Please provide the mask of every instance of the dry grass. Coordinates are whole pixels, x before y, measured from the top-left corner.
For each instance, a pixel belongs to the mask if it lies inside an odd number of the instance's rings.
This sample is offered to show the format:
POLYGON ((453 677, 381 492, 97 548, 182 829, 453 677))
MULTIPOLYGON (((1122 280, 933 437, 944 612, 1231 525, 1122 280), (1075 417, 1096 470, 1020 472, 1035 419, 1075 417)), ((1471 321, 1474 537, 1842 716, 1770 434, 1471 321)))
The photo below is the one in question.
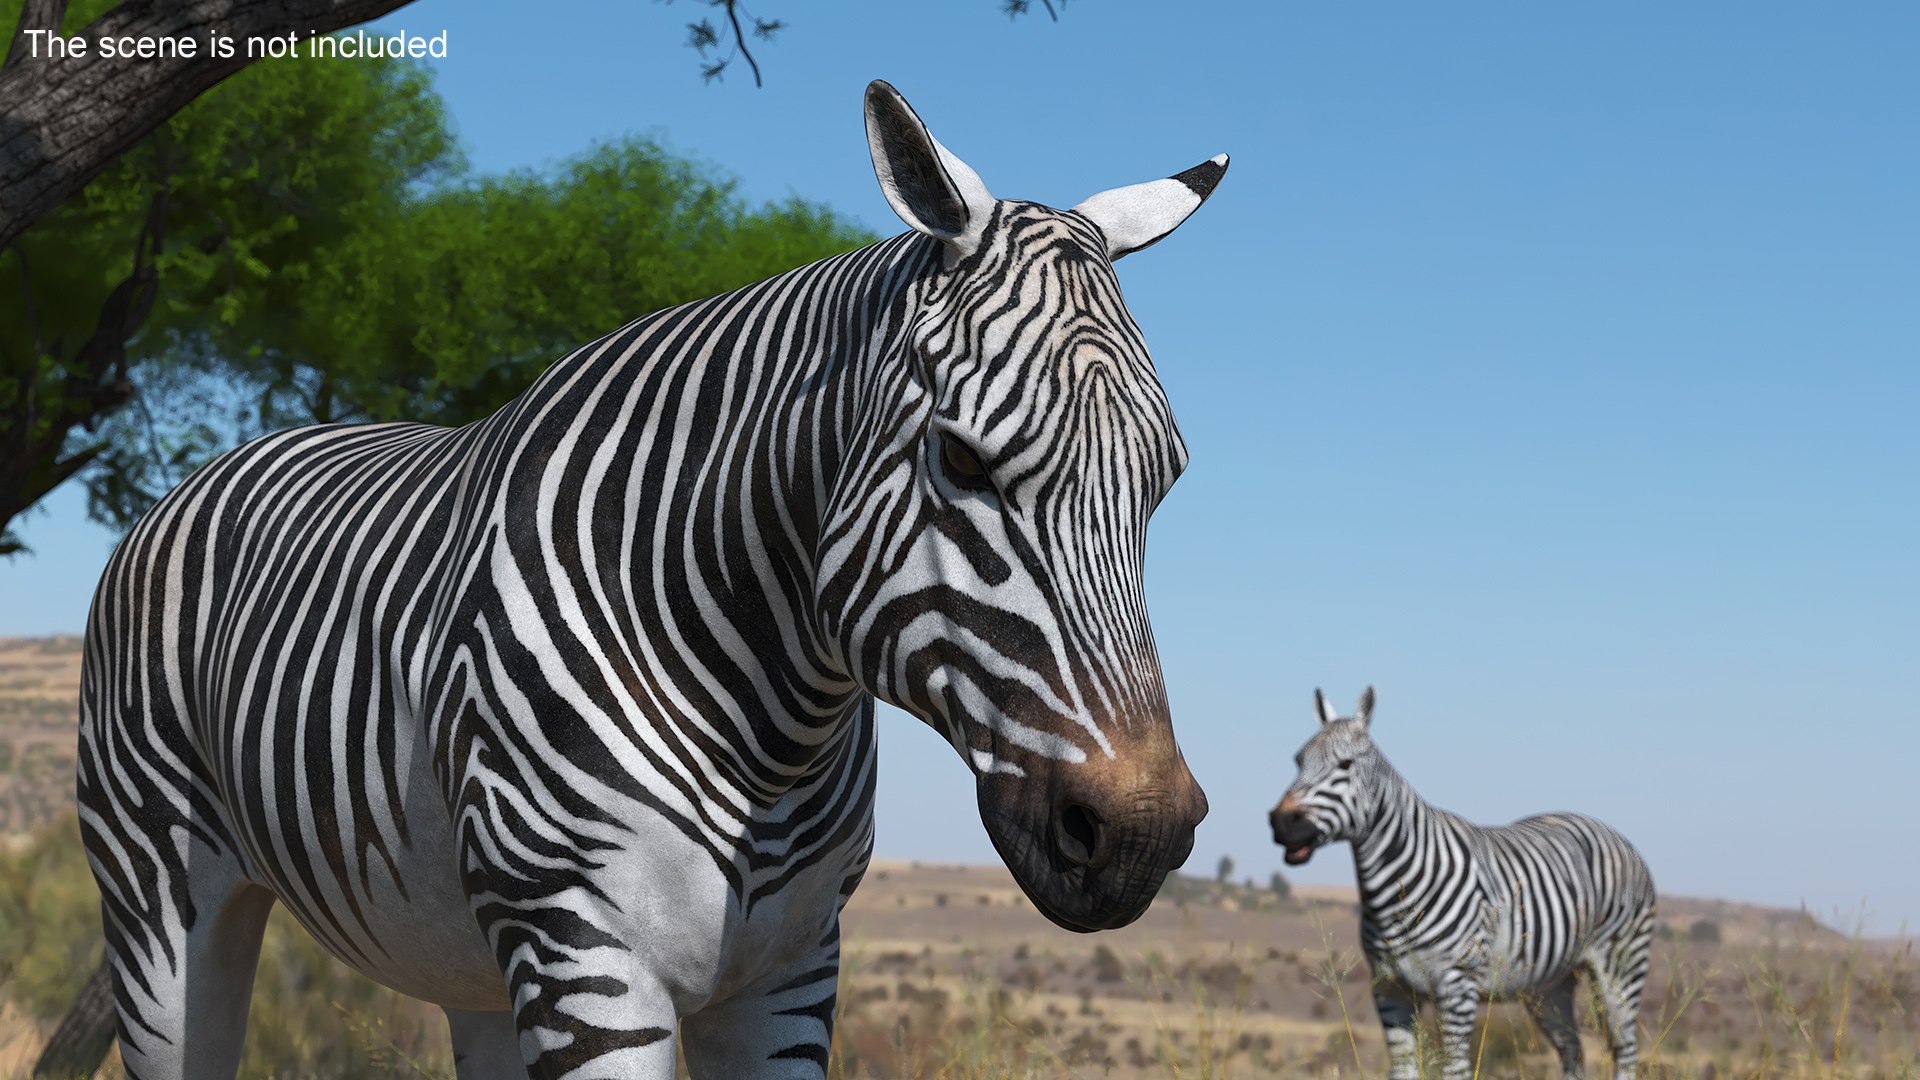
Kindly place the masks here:
MULTIPOLYGON (((1384 1078, 1384 1049, 1359 952, 1351 890, 1301 890, 1286 901, 1263 889, 1180 877, 1136 925, 1090 938, 1062 932, 1034 913, 1004 869, 880 861, 844 913, 846 947, 833 1064, 835 1078, 1115 1077, 1119 1078, 1320 1077, 1337 1080, 1384 1078)), ((1919 1080, 1920 970, 1909 943, 1848 938, 1797 912, 1662 896, 1662 931, 1642 1015, 1643 1076, 1708 1080, 1919 1080)), ((96 895, 70 814, 78 639, 0 639, 0 833, 14 833, 0 851, 0 1080, 21 1077, 100 956, 96 895)), ((338 964, 278 910, 270 923, 255 989, 243 1077, 452 1077, 444 1024, 437 1009, 378 986, 338 964)), ((1489 1009, 1472 1052, 1481 1076, 1554 1079, 1558 1065, 1518 1004, 1489 1009)), ((1588 1018, 1587 1067, 1597 1077, 1607 1065, 1598 1027, 1588 1018)))
POLYGON ((0 638, 0 835, 18 835, 47 824, 73 804, 76 760, 77 708, 82 641, 77 637, 46 638, 0 638))
MULTIPOLYGON (((1066 1078, 1384 1077, 1384 1051, 1347 902, 1283 903, 1260 890, 1181 878, 1136 926, 1091 939, 1054 931, 1006 885, 1004 870, 882 864, 850 907, 832 1070, 834 1078, 1066 1078)), ((1670 900, 1669 930, 1659 942, 1642 1016, 1644 1077, 1705 1079, 1913 1080, 1920 1075, 1920 970, 1910 944, 1848 938, 1797 914, 1670 900)), ((262 948, 242 1077, 452 1078, 450 1052, 439 1010, 374 984, 336 962, 280 911, 262 948)), ((0 1078, 20 1077, 100 956, 96 896, 70 815, 0 858, 0 1078)), ((1480 1077, 1558 1077, 1558 1065, 1518 1004, 1490 1009, 1473 1050, 1480 1077)), ((1588 1017, 1588 1071, 1597 1076, 1608 1066, 1596 1023, 1588 1017)))
MULTIPOLYGON (((1266 974, 1233 950, 1171 962, 1155 956, 1107 961, 1122 966, 1125 989, 1072 999, 981 976, 979 965, 916 959, 890 1001, 874 971, 852 963, 845 974, 835 1059, 837 1077, 1175 1077, 1180 1078, 1385 1076, 1385 1054, 1359 957, 1329 940, 1328 946, 1277 966, 1313 983, 1320 1008, 1303 1017, 1271 1017, 1249 1007, 1266 974)), ((1911 946, 1852 939, 1836 945, 1806 937, 1733 947, 1683 941, 1662 942, 1642 1015, 1642 1077, 1712 1080, 1782 1077, 1797 1080, 1909 1080, 1920 1075, 1920 1001, 1911 946)), ((1558 1062, 1518 1003, 1501 1003, 1486 1012, 1471 1051, 1476 1077, 1559 1077, 1558 1062)), ((1593 1002, 1582 1030, 1589 1076, 1610 1071, 1593 1002)), ((1423 1075, 1438 1076, 1437 1038, 1429 1020, 1423 1039, 1423 1075)))

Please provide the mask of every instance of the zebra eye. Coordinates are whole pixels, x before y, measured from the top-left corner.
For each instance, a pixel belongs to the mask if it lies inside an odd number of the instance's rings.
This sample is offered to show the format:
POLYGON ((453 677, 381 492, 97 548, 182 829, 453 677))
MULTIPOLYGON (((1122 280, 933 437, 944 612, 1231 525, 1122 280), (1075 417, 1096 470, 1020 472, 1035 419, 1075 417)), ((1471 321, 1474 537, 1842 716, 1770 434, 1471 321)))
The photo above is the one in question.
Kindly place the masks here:
POLYGON ((1338 767, 1343 770, 1350 769, 1353 764, 1353 759, 1343 759, 1338 762, 1338 767))
POLYGON ((944 433, 941 437, 942 445, 941 461, 948 480, 956 486, 967 490, 990 491, 994 488, 984 465, 975 451, 953 435, 944 433))

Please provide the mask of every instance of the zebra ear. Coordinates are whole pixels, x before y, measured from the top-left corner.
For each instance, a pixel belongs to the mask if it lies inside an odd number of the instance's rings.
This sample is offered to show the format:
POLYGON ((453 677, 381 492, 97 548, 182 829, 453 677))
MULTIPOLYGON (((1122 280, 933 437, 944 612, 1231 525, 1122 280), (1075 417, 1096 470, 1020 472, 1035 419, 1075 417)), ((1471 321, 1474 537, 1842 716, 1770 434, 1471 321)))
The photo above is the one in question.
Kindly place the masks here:
POLYGON ((1375 693, 1372 687, 1368 686, 1363 692, 1359 700, 1354 718, 1360 722, 1364 728, 1370 727, 1370 719, 1375 701, 1375 693))
POLYGON ((1072 209, 1099 224, 1108 241, 1108 256, 1111 261, 1145 248, 1166 237, 1206 201, 1226 171, 1230 158, 1223 153, 1171 178, 1106 191, 1093 195, 1072 209))
POLYGON ((865 96, 865 122, 873 164, 882 190, 894 211, 914 230, 941 240, 948 248, 948 267, 978 250, 994 201, 976 173, 938 143, 900 93, 882 79, 868 85, 865 96))
POLYGON ((1316 688, 1315 695, 1316 711, 1319 719, 1323 726, 1334 722, 1337 718, 1337 714, 1327 701, 1320 689, 1316 688))

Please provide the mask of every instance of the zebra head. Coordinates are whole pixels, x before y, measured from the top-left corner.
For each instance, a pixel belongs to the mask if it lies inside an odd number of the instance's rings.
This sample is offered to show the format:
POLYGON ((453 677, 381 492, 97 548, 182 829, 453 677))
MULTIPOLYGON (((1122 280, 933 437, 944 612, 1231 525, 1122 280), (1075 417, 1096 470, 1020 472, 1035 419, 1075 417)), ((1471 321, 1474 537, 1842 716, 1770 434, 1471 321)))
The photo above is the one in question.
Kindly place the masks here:
POLYGON ((893 354, 898 395, 874 423, 889 425, 871 459, 844 474, 828 517, 821 571, 822 624, 837 628, 849 667, 864 689, 922 719, 948 740, 975 774, 980 815, 998 851, 1039 910, 1063 927, 1083 932, 1125 925, 1143 913, 1167 873, 1184 862, 1208 805, 1177 746, 1144 600, 1142 573, 1147 521, 1188 458, 1140 332, 1123 303, 1111 262, 1165 237, 1204 201, 1226 168, 1224 154, 1176 178, 1103 192, 1067 211, 991 197, 975 172, 940 145, 891 85, 875 81, 865 95, 869 141, 882 190, 927 254, 893 354))
POLYGON ((1335 841, 1352 840, 1366 821, 1372 776, 1384 760, 1370 740, 1369 725, 1376 695, 1370 685, 1361 696, 1353 717, 1339 718, 1320 691, 1315 691, 1316 711, 1322 727, 1295 756, 1299 776, 1269 816, 1275 842, 1283 847, 1285 861, 1292 866, 1307 862, 1316 848, 1335 841))

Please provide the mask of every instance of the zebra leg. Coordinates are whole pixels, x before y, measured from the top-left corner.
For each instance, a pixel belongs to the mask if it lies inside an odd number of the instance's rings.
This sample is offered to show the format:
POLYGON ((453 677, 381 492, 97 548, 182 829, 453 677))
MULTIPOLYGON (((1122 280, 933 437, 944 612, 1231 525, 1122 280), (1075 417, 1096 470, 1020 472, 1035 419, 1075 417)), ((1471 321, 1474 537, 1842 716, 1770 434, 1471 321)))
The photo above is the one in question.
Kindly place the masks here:
POLYGON ((838 917, 820 941, 798 959, 723 1001, 713 1003, 682 1021, 681 1036, 690 1074, 698 1080, 740 1077, 755 1080, 823 1080, 828 1070, 840 957, 838 917))
POLYGON ((1637 1022, 1641 995, 1647 970, 1650 935, 1650 918, 1646 934, 1630 940, 1603 954, 1595 947, 1587 950, 1586 965, 1600 996, 1613 1056, 1616 1080, 1633 1080, 1637 1072, 1638 1050, 1637 1022))
POLYGON ((1442 1050, 1442 1080, 1464 1080, 1474 1074, 1474 1064, 1470 1056, 1472 1034, 1478 1015, 1480 1000, 1479 988, 1465 975, 1457 975, 1444 982, 1435 1000, 1437 1019, 1441 1034, 1442 1050))
MULTIPOLYGON (((191 863, 188 886, 194 913, 189 927, 182 918, 169 919, 161 939, 144 920, 133 925, 114 903, 102 902, 109 961, 113 971, 121 1053, 128 1075, 143 1080, 232 1080, 239 1069, 251 996, 265 925, 275 899, 267 889, 240 879, 230 866, 203 867, 191 863)), ((207 854, 197 841, 187 841, 195 856, 207 854)))
POLYGON ((1579 1036, 1575 1004, 1576 979, 1570 974, 1557 984, 1525 997, 1525 1003, 1529 1012, 1547 1040, 1558 1054, 1566 1080, 1580 1080, 1583 1075, 1582 1049, 1579 1036))
MULTIPOLYGON (((580 913, 558 907, 503 916, 488 930, 499 952, 513 1009, 515 1039, 526 1074, 537 1080, 554 1080, 571 1075, 628 1080, 672 1080, 675 1072, 677 1012, 672 996, 642 958, 580 913)), ((493 1046, 506 1035, 502 1029, 486 1023, 487 1034, 476 1033, 482 1046, 493 1046)))
POLYGON ((1374 992, 1374 1004, 1382 1024, 1389 1061, 1388 1080, 1418 1080, 1420 1072, 1419 1052, 1417 1035, 1418 999, 1407 985, 1395 978, 1377 981, 1374 992))
POLYGON ((512 1011, 472 1011, 443 1007, 449 1028, 457 1080, 526 1080, 528 1073, 522 1058, 519 1036, 512 1011))
POLYGON ((144 687, 115 686, 99 673, 113 670, 90 640, 83 691, 77 791, 83 843, 101 894, 101 912, 115 996, 121 1054, 129 1075, 146 1080, 231 1080, 239 1068, 254 976, 273 894, 252 879, 225 809, 210 796, 215 789, 181 723, 164 708, 138 701, 144 687))

